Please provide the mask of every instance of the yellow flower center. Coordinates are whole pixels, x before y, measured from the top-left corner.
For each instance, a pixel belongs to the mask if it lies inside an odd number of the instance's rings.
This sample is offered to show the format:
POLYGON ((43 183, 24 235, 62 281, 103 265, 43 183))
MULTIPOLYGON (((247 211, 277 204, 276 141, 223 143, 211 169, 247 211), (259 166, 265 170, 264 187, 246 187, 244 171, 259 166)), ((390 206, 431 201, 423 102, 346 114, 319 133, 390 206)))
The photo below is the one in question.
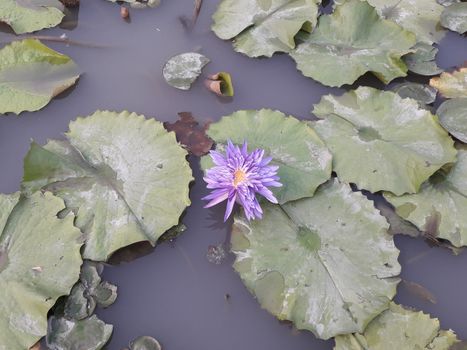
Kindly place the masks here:
POLYGON ((233 185, 236 187, 244 181, 245 181, 247 177, 245 172, 243 170, 239 169, 237 169, 234 174, 234 178, 233 185))

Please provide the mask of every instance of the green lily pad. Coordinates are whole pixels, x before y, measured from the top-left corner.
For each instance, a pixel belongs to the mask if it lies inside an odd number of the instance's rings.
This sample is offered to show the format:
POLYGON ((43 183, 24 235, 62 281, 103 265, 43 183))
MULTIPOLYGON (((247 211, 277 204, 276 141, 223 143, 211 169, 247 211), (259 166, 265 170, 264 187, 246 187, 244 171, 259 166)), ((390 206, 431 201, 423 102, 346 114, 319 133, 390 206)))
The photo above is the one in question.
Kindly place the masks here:
POLYGON ((119 2, 123 2, 128 3, 131 7, 136 8, 145 8, 149 7, 150 8, 154 8, 160 5, 161 1, 162 0, 107 0, 115 3, 119 2))
POLYGON ((434 87, 439 90, 442 95, 447 98, 462 98, 467 97, 467 67, 461 67, 460 69, 456 70, 451 73, 447 72, 442 73, 439 78, 437 77, 430 79, 430 85, 434 87))
POLYGON ((29 349, 47 332, 47 313, 60 296, 68 294, 78 278, 81 263, 80 248, 82 244, 80 231, 73 226, 73 216, 68 216, 62 219, 57 218, 57 213, 64 208, 64 202, 47 191, 45 194, 36 193, 29 198, 20 198, 18 194, 6 195, 0 194, 0 286, 0 349, 29 349))
POLYGON ((314 197, 288 203, 281 206, 269 204, 263 205, 264 215, 262 220, 248 221, 242 216, 236 216, 231 237, 232 250, 236 255, 234 266, 248 289, 254 294, 262 306, 281 320, 291 320, 298 329, 311 330, 318 338, 327 339, 336 335, 362 331, 371 320, 387 308, 396 291, 400 269, 397 259, 399 252, 387 230, 389 225, 374 207, 372 202, 359 193, 352 192, 350 186, 332 180, 317 191, 314 197))
POLYGON ((61 54, 47 47, 37 40, 27 39, 20 41, 16 41, 6 46, 0 50, 0 113, 14 112, 18 114, 24 111, 36 111, 47 105, 51 99, 73 85, 79 77, 79 69, 70 57, 61 54))
POLYGON ((460 147, 457 157, 457 161, 451 169, 442 169, 434 175, 428 181, 424 183, 419 193, 397 197, 391 194, 384 194, 385 198, 396 208, 396 212, 403 218, 411 222, 421 230, 433 237, 448 240, 456 247, 467 246, 467 220, 465 214, 467 210, 467 149, 464 147, 460 147))
POLYGON ((463 2, 464 3, 459 3, 453 4, 448 7, 446 7, 442 13, 441 18, 441 22, 442 26, 458 33, 463 34, 467 32, 467 3, 463 2))
POLYGON ((136 339, 130 343, 130 350, 162 350, 162 348, 159 342, 155 339, 151 337, 147 336, 141 336, 136 339))
POLYGON ((437 114, 439 117, 441 125, 452 135, 462 142, 467 143, 467 98, 456 98, 458 99, 453 99, 443 102, 437 110, 437 114))
MULTIPOLYGON (((250 110, 238 111, 229 116, 223 117, 219 122, 211 124, 206 134, 216 142, 217 149, 222 151, 229 139, 236 144, 242 144, 246 139, 250 150, 261 148, 265 150, 265 155, 273 158, 271 164, 279 166, 278 173, 282 187, 271 189, 280 203, 312 196, 319 185, 327 181, 331 175, 331 169, 332 157, 329 151, 313 129, 291 116, 287 116, 280 112, 267 109, 257 110, 250 110)), ((202 161, 204 170, 210 167, 210 157, 206 156, 202 161)))
POLYGON ((398 195, 417 192, 423 182, 444 165, 455 161, 456 150, 453 145, 453 141, 430 112, 420 108, 415 100, 403 99, 393 92, 386 92, 367 87, 361 87, 338 97, 330 95, 322 97, 320 104, 315 105, 313 113, 323 120, 312 123, 333 154, 333 168, 340 179, 348 183, 355 183, 359 188, 374 192, 385 190, 398 195))
POLYGON ((75 224, 85 233, 86 241, 83 257, 95 261, 106 261, 114 251, 134 243, 147 240, 154 245, 159 237, 166 231, 179 222, 179 217, 190 203, 188 195, 190 182, 192 181, 191 170, 186 159, 187 154, 177 142, 174 133, 168 133, 159 122, 134 113, 122 112, 97 111, 89 117, 80 118, 70 123, 70 129, 63 141, 51 140, 43 147, 33 142, 25 159, 24 168, 23 189, 32 192, 42 189, 47 189, 64 199, 68 209, 73 210, 76 214, 75 224))
POLYGON ((15 32, 17 34, 29 33, 46 28, 54 27, 60 23, 64 16, 64 6, 60 1, 56 0, 1 0, 0 5, 0 21, 8 24, 15 32))
POLYGON ((431 44, 435 42, 439 42, 444 36, 446 31, 440 25, 440 16, 444 9, 442 5, 438 4, 436 0, 368 0, 369 3, 376 8, 379 14, 384 18, 392 21, 398 24, 405 29, 417 35, 417 41, 431 44))
POLYGON ((188 53, 185 53, 172 57, 165 65, 163 69, 163 76, 167 83, 173 87, 182 90, 189 90, 191 86, 201 73, 204 66, 209 63, 209 59, 201 54, 192 52, 188 53))
POLYGON ((49 321, 49 328, 46 340, 48 349, 53 350, 97 350, 102 349, 109 340, 113 330, 113 326, 106 324, 94 315, 86 319, 77 321, 64 318, 59 318, 52 316, 49 321))
POLYGON ((352 334, 339 336, 335 337, 336 345, 333 350, 365 350, 369 349, 374 350, 416 349, 421 350, 449 350, 455 344, 459 342, 454 332, 450 330, 446 331, 440 329, 440 324, 438 319, 432 319, 429 315, 422 312, 413 311, 391 302, 390 308, 382 313, 374 320, 370 323, 363 333, 352 334))
POLYGON ((214 23, 212 29, 218 37, 224 40, 234 39, 234 49, 251 57, 265 56, 270 57, 276 52, 288 52, 295 47, 294 36, 306 25, 312 27, 316 26, 319 0, 222 0, 213 16, 214 23))
POLYGON ((410 82, 405 82, 397 85, 391 88, 391 90, 398 94, 402 98, 411 98, 419 102, 420 107, 424 107, 435 102, 437 94, 437 90, 429 85, 410 82))
POLYGON ((418 43, 411 49, 415 51, 404 56, 403 59, 408 68, 408 70, 414 73, 425 76, 430 76, 440 74, 443 70, 439 68, 436 62, 436 56, 439 50, 431 45, 426 43, 418 43))
POLYGON ((405 30, 394 23, 380 18, 375 9, 365 1, 355 0, 349 0, 335 7, 334 13, 330 15, 322 15, 319 19, 318 25, 306 41, 299 45, 290 54, 297 63, 297 67, 305 76, 310 77, 328 86, 341 86, 345 84, 352 84, 358 78, 367 72, 372 72, 381 80, 386 83, 398 77, 406 76, 407 67, 400 57, 411 52, 411 48, 416 42, 415 35, 405 30))

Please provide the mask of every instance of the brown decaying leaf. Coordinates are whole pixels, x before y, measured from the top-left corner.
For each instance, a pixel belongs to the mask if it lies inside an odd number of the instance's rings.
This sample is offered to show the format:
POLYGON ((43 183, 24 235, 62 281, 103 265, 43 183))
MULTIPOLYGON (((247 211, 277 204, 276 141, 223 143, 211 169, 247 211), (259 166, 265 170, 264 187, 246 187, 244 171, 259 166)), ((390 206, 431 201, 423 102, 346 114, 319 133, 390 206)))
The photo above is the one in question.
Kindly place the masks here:
POLYGON ((203 1, 204 0, 195 0, 195 4, 193 16, 193 25, 196 24, 197 20, 199 16, 203 1))
POLYGON ((165 122, 164 126, 166 130, 175 132, 178 141, 192 154, 196 156, 201 156, 207 154, 213 146, 213 140, 206 135, 206 131, 209 125, 208 123, 202 126, 197 122, 190 112, 182 112, 178 114, 180 119, 173 123, 165 122))
POLYGON ((121 6, 120 9, 120 15, 122 19, 128 19, 130 14, 128 8, 124 6, 121 6))
POLYGON ((403 284, 406 289, 412 294, 421 299, 429 302, 433 304, 437 304, 437 300, 433 293, 432 293, 425 287, 417 283, 411 281, 403 280, 403 284))

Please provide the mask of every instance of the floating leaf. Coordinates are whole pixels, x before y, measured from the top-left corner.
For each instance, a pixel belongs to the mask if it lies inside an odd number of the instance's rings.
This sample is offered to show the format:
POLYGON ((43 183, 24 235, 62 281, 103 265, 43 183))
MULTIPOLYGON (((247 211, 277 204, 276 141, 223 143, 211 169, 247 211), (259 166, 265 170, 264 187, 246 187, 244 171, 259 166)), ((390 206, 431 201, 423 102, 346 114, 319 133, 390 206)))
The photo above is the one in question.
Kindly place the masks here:
POLYGON ((418 43, 411 49, 415 51, 404 56, 403 59, 408 68, 408 70, 412 72, 420 75, 429 76, 440 74, 443 70, 439 68, 436 62, 436 56, 439 50, 431 45, 424 43, 418 43))
POLYGON ((385 198, 396 208, 396 212, 403 218, 411 222, 427 234, 437 238, 445 239, 451 242, 455 247, 459 247, 467 245, 467 219, 465 214, 467 210, 467 148, 461 148, 458 153, 456 162, 452 169, 442 169, 432 176, 428 181, 423 184, 420 192, 416 194, 408 195, 397 197, 391 194, 385 194, 385 198))
POLYGON ((75 224, 86 234, 86 244, 83 254, 84 258, 97 261, 106 261, 115 250, 136 242, 147 240, 154 244, 161 235, 173 226, 178 224, 180 215, 190 203, 188 195, 190 183, 192 179, 190 166, 186 160, 186 151, 179 146, 173 133, 169 133, 163 128, 162 123, 125 111, 120 113, 105 111, 98 111, 86 118, 79 118, 70 124, 70 129, 64 141, 50 141, 43 147, 33 142, 25 160, 24 169, 23 188, 30 192, 41 189, 48 189, 64 199, 68 208, 76 212, 75 224))
POLYGON ((205 86, 211 91, 215 93, 219 96, 231 97, 234 96, 234 90, 230 73, 224 72, 220 72, 215 74, 208 77, 205 81, 205 86))
POLYGON ((262 306, 280 319, 292 321, 297 328, 310 330, 318 337, 324 339, 340 334, 362 331, 371 320, 387 308, 396 291, 400 269, 397 259, 399 252, 394 245, 392 236, 387 233, 388 224, 373 206, 372 202, 359 193, 352 192, 350 186, 332 180, 317 191, 314 197, 288 203, 282 206, 268 204, 263 205, 264 215, 262 220, 248 221, 242 216, 235 217, 231 240, 232 250, 237 255, 234 267, 247 287, 256 297, 262 306))
POLYGON ((178 114, 180 119, 173 123, 165 122, 164 127, 169 131, 175 132, 177 139, 188 151, 196 156, 201 156, 207 154, 213 145, 213 141, 206 135, 207 124, 201 127, 190 112, 182 112, 178 114))
POLYGON ((307 40, 290 53, 297 64, 297 68, 306 76, 314 79, 328 86, 340 86, 346 84, 352 84, 359 77, 368 72, 372 72, 381 80, 386 83, 398 77, 406 76, 407 68, 400 57, 410 52, 410 48, 416 43, 415 35, 403 29, 393 22, 379 18, 375 9, 365 1, 355 0, 349 0, 336 7, 334 13, 330 15, 322 15, 319 19, 318 25, 307 40))
POLYGON ((440 41, 445 34, 445 30, 439 26, 441 14, 445 8, 436 2, 436 0, 367 0, 371 5, 375 7, 381 16, 398 24, 407 30, 416 34, 418 41, 430 44, 440 41))
POLYGON ((429 315, 407 309, 397 304, 391 303, 390 308, 385 311, 369 324, 363 333, 359 334, 342 335, 335 338, 336 344, 333 350, 364 350, 368 349, 375 350, 415 349, 426 350, 448 350, 455 344, 459 342, 454 332, 450 330, 448 331, 440 330, 440 324, 438 319, 432 319, 429 315))
POLYGON ((71 58, 52 50, 37 40, 27 39, 11 43, 0 50, 0 113, 14 112, 18 114, 24 111, 37 111, 49 103, 51 99, 73 85, 79 77, 78 68, 71 58))
POLYGON ((131 7, 136 8, 144 8, 148 7, 153 8, 159 6, 161 2, 161 0, 107 0, 115 3, 120 2, 124 2, 130 4, 131 7))
POLYGON ((453 4, 448 7, 446 7, 442 13, 441 18, 441 23, 444 27, 456 32, 463 34, 467 32, 467 3, 459 3, 453 4))
POLYGON ((79 230, 73 226, 73 216, 68 216, 60 220, 57 215, 64 207, 64 202, 47 191, 45 194, 36 193, 29 198, 19 198, 19 194, 0 195, 0 286, 0 335, 0 350, 28 349, 47 333, 47 313, 59 297, 69 293, 79 274, 79 269, 82 262, 80 254, 81 240, 79 230))
POLYGON ((90 316, 94 313, 96 305, 94 298, 87 296, 87 291, 83 284, 77 283, 73 288, 70 294, 67 298, 64 308, 64 314, 66 318, 76 320, 81 320, 86 318, 90 316))
POLYGON ((4 22, 11 26, 17 35, 18 34, 28 33, 47 28, 54 27, 60 23, 64 16, 64 6, 60 1, 56 0, 0 0, 0 22, 4 22))
POLYGON ((424 107, 426 105, 431 104, 436 101, 437 90, 429 85, 409 82, 398 84, 391 89, 393 91, 398 94, 402 98, 411 98, 419 102, 420 107, 424 107))
POLYGON ((155 339, 151 337, 147 336, 141 336, 131 342, 130 345, 130 350, 162 350, 162 348, 159 342, 155 339))
POLYGON ((437 0, 437 3, 445 7, 449 6, 455 3, 459 3, 461 1, 459 0, 437 0))
POLYGON ((63 318, 59 318, 52 316, 49 321, 49 330, 46 338, 47 344, 50 350, 97 350, 102 349, 109 340, 113 330, 113 326, 106 324, 94 315, 83 320, 76 321, 63 318))
POLYGON ((287 52, 295 47, 294 36, 307 24, 313 28, 316 24, 319 0, 222 0, 213 16, 214 23, 212 29, 218 37, 224 40, 234 39, 234 49, 251 57, 265 56, 270 57, 276 52, 287 52))
POLYGON ((434 87, 439 90, 442 95, 447 98, 460 98, 467 97, 467 67, 461 67, 460 69, 455 71, 451 73, 447 72, 442 73, 439 77, 434 78, 430 79, 430 85, 434 87))
MULTIPOLYGON (((217 149, 222 151, 230 138, 234 144, 241 144, 246 140, 250 149, 260 148, 265 150, 265 155, 273 158, 271 164, 279 165, 278 175, 280 176, 280 181, 284 186, 272 189, 274 194, 280 203, 312 196, 318 186, 330 178, 332 157, 329 151, 313 129, 291 116, 287 116, 280 112, 267 109, 238 111, 229 116, 224 117, 218 122, 210 125, 207 134, 217 143, 217 149)), ((204 169, 210 168, 208 157, 203 157, 204 169)))
POLYGON ((383 190, 399 194, 417 192, 421 184, 445 164, 454 162, 456 153, 452 140, 439 124, 436 117, 426 110, 420 108, 415 100, 403 99, 393 92, 386 92, 367 87, 361 87, 338 97, 329 95, 322 98, 320 103, 315 106, 313 113, 323 120, 313 123, 316 130, 326 143, 333 154, 333 168, 340 179, 348 183, 355 183, 359 188, 375 192, 383 190))
POLYGON ((439 117, 441 125, 451 134, 459 140, 467 144, 467 98, 456 98, 458 99, 447 100, 438 108, 437 113, 439 117))
POLYGON ((202 68, 209 62, 209 58, 197 53, 191 52, 189 53, 184 53, 170 58, 165 65, 163 69, 163 74, 164 78, 169 85, 181 90, 189 90, 192 84, 198 77, 201 73, 202 68))

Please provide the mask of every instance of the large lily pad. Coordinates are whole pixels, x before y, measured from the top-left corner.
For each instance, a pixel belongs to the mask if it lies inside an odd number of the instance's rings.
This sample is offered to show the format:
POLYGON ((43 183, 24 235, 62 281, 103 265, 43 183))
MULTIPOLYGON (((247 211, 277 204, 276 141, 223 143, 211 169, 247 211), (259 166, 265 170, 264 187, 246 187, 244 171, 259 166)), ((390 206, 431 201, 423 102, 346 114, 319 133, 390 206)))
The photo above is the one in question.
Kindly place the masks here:
POLYGON ((63 4, 57 0, 0 0, 0 22, 4 22, 11 26, 16 34, 20 34, 32 32, 46 28, 54 27, 60 23, 64 16, 63 12, 64 8, 63 4))
POLYGON ((246 140, 250 149, 261 148, 265 150, 265 155, 273 158, 271 163, 279 166, 278 175, 283 186, 272 190, 279 202, 283 203, 305 197, 313 196, 316 188, 330 178, 332 157, 329 151, 313 129, 291 116, 287 116, 280 112, 267 109, 260 110, 247 110, 235 112, 230 116, 223 117, 219 122, 210 125, 207 133, 217 144, 217 149, 222 150, 229 139, 236 144, 241 144, 246 140))
POLYGON ((447 72, 442 73, 439 77, 434 78, 430 79, 430 85, 434 87, 439 90, 442 95, 447 98, 462 98, 467 97, 467 67, 461 67, 460 69, 456 70, 451 73, 447 72))
POLYGON ((0 194, 0 287, 0 346, 1 350, 29 349, 47 332, 47 313, 60 296, 68 294, 78 278, 81 263, 80 248, 82 244, 80 231, 73 225, 73 216, 67 216, 62 219, 57 218, 57 213, 64 209, 64 202, 47 191, 45 194, 37 193, 28 198, 19 198, 19 194, 7 195, 0 194))
POLYGON ((235 38, 234 45, 235 50, 251 57, 266 56, 270 57, 276 52, 287 52, 295 47, 294 37, 306 23, 314 27, 317 21, 319 0, 222 0, 213 16, 214 23, 212 29, 219 38, 226 40, 235 38))
POLYGON ((440 41, 444 36, 446 31, 440 26, 440 17, 444 9, 442 5, 438 4, 436 0, 368 0, 369 3, 376 8, 378 12, 382 17, 395 22, 407 30, 416 34, 417 41, 431 44, 440 41))
POLYGON ((422 312, 413 311, 391 302, 390 308, 385 311, 369 324, 363 333, 352 334, 335 337, 336 345, 333 350, 396 350, 411 349, 424 350, 449 350, 455 344, 459 342, 454 332, 450 330, 446 331, 440 329, 440 324, 438 319, 434 319, 422 312))
POLYGON ((399 251, 394 245, 392 236, 387 233, 388 223, 362 194, 353 192, 349 186, 333 180, 318 189, 314 197, 288 203, 282 206, 265 204, 263 220, 248 221, 240 215, 235 218, 232 236, 232 250, 237 256, 234 267, 249 290, 255 295, 262 306, 280 319, 293 321, 297 328, 310 330, 319 338, 327 339, 336 335, 362 331, 371 320, 387 308, 396 291, 400 269, 397 259, 399 251))
POLYGON ((415 100, 403 99, 393 92, 386 92, 367 87, 361 87, 338 97, 330 95, 323 97, 320 103, 315 106, 313 113, 321 119, 313 124, 316 130, 326 143, 333 154, 333 168, 341 180, 350 183, 355 183, 359 188, 375 192, 383 190, 398 194, 418 192, 421 184, 445 164, 454 162, 456 153, 452 140, 444 129, 439 124, 436 117, 426 110, 420 108, 415 100))
POLYGON ((390 194, 385 194, 385 198, 396 208, 396 212, 403 218, 413 223, 421 230, 434 237, 448 240, 456 247, 467 246, 467 219, 466 215, 467 209, 467 149, 464 147, 459 150, 456 162, 452 169, 442 169, 430 178, 430 180, 424 183, 419 193, 397 197, 390 194))
POLYGON ((27 39, 14 42, 0 50, 0 113, 14 112, 18 114, 24 111, 36 111, 48 104, 52 98, 75 84, 79 76, 79 69, 70 57, 61 54, 47 47, 37 40, 27 39))
POLYGON ((343 4, 336 6, 334 13, 330 15, 324 15, 319 18, 318 25, 306 41, 299 45, 290 53, 297 63, 297 67, 303 74, 329 86, 340 86, 344 84, 352 84, 359 77, 367 72, 372 72, 381 80, 386 83, 398 77, 406 76, 407 67, 400 57, 410 52, 411 47, 416 43, 415 35, 405 30, 393 22, 380 18, 375 9, 365 1, 355 0, 347 0, 343 4))
POLYGON ((467 98, 460 98, 448 100, 442 103, 438 109, 437 114, 439 117, 441 125, 451 134, 462 142, 467 143, 467 98))
POLYGON ((147 120, 142 116, 127 112, 98 111, 86 118, 79 118, 70 124, 70 129, 64 141, 50 141, 43 147, 33 142, 25 159, 24 170, 23 188, 30 192, 46 188, 64 199, 67 207, 75 212, 77 217, 75 223, 86 235, 86 245, 82 256, 88 259, 98 261, 107 260, 112 253, 118 249, 136 242, 148 240, 153 245, 162 234, 174 225, 178 224, 180 215, 190 203, 188 186, 192 179, 191 170, 186 159, 186 151, 182 149, 176 141, 174 133, 168 133, 158 121, 147 120))
POLYGON ((444 27, 456 32, 463 34, 467 32, 467 3, 463 2, 464 3, 457 3, 453 4, 448 7, 446 7, 442 13, 441 18, 441 23, 444 27))
POLYGON ((163 69, 163 74, 164 78, 169 85, 181 90, 189 90, 191 86, 201 73, 204 66, 209 63, 209 59, 203 55, 193 52, 188 52, 173 57, 168 60, 163 69))

